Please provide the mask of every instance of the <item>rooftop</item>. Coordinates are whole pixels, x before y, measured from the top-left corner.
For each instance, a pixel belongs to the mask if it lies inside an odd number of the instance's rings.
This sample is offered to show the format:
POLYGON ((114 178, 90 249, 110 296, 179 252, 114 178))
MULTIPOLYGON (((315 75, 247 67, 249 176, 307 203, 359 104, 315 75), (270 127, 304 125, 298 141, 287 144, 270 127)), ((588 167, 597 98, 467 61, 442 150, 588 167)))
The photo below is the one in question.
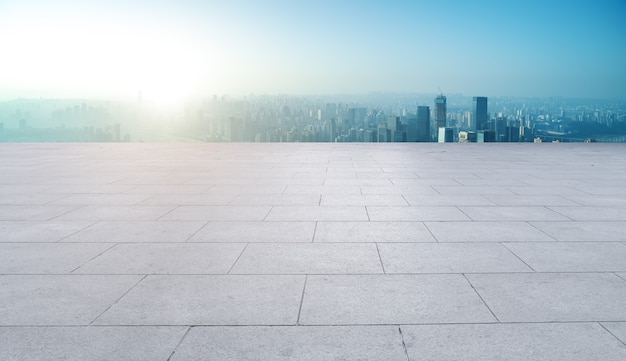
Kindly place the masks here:
POLYGON ((626 144, 421 144, 405 143, 169 144, 0 144, 0 360, 401 360, 626 360, 626 144))

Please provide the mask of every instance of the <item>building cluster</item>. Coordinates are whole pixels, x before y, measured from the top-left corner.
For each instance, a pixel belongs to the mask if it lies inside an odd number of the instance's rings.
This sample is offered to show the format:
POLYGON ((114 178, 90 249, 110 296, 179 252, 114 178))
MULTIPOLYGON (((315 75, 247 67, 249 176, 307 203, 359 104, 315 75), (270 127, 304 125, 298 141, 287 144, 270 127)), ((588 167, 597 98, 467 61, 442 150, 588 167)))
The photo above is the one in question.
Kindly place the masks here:
POLYGON ((626 141, 626 105, 618 101, 576 100, 557 98, 525 98, 469 97, 458 95, 402 95, 375 94, 362 99, 348 99, 338 103, 335 98, 255 95, 238 98, 213 96, 209 99, 188 104, 178 112, 163 114, 142 102, 109 102, 82 100, 32 100, 24 99, 0 103, 0 141, 70 141, 93 142, 150 141, 269 142, 530 142, 542 139, 546 141, 582 141, 592 139, 599 141, 626 141))

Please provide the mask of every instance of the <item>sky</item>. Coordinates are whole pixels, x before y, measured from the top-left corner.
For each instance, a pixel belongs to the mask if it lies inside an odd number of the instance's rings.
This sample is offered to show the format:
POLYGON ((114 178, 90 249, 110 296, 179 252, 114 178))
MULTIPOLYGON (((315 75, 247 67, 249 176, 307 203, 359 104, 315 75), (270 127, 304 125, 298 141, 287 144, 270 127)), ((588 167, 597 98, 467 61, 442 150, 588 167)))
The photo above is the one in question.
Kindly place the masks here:
POLYGON ((181 101, 191 96, 209 96, 215 94, 334 94, 384 92, 443 93, 490 96, 605 98, 626 98, 626 0, 565 1, 555 0, 459 1, 451 0, 374 1, 362 0, 176 0, 107 0, 0 0, 0 100, 23 98, 135 98, 140 91, 145 98, 165 103, 181 101))

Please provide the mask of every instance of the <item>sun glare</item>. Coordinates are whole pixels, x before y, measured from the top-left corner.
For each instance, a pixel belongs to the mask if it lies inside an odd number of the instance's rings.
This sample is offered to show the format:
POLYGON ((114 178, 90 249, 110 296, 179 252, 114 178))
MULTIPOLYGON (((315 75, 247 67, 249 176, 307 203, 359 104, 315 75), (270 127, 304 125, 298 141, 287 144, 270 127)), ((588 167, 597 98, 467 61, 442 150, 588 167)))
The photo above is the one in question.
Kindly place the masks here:
POLYGON ((124 96, 132 97, 141 91, 146 101, 162 109, 171 109, 179 105, 195 93, 207 79, 211 68, 206 55, 193 39, 155 26, 119 24, 108 26, 83 20, 66 21, 35 18, 30 21, 12 25, 17 28, 10 36, 0 37, 0 44, 9 49, 18 49, 17 53, 2 58, 4 82, 36 87, 42 91, 41 96, 53 97, 57 94, 72 94, 76 97, 105 96, 119 97, 124 96))

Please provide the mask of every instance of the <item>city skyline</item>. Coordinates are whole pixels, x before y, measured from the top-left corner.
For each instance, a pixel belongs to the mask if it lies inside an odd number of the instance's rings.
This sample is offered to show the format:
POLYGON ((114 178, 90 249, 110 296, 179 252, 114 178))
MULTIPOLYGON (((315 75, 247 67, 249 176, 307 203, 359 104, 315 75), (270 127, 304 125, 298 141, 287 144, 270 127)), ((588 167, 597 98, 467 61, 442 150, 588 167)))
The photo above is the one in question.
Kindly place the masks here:
POLYGON ((444 94, 452 93, 487 96, 559 96, 579 98, 626 98, 626 49, 623 45, 626 29, 620 17, 626 10, 624 1, 539 2, 453 1, 442 3, 418 1, 364 2, 334 1, 299 2, 277 1, 234 1, 225 3, 213 1, 145 2, 99 1, 81 2, 69 0, 50 2, 39 0, 15 1, 0 1, 0 46, 5 54, 0 61, 0 101, 18 98, 134 98, 141 91, 146 100, 166 105, 174 105, 192 95, 205 96, 212 94, 327 94, 364 93, 381 91, 435 93, 440 87, 444 94))

